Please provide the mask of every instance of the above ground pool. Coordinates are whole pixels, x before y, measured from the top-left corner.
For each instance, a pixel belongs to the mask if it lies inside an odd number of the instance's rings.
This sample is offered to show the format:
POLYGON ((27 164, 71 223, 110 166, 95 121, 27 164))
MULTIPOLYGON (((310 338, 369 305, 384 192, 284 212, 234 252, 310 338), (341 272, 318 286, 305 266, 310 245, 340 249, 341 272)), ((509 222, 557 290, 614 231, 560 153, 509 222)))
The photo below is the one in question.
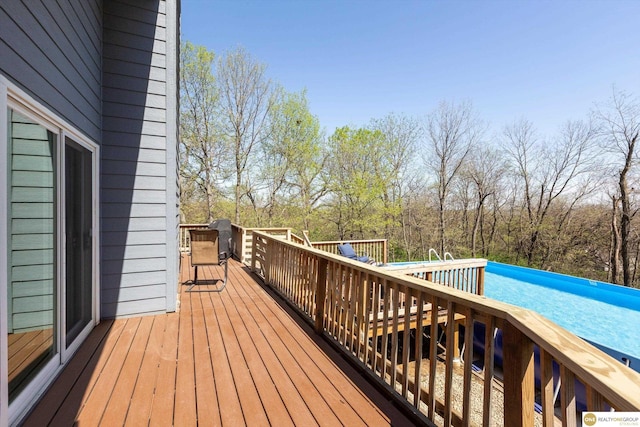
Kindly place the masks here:
MULTIPOLYGON (((640 290, 582 278, 494 262, 488 262, 485 274, 485 282, 484 293, 487 297, 532 310, 546 317, 565 329, 586 340, 623 363, 640 372, 640 290)), ((425 264, 423 262, 393 263, 393 265, 425 264)))
POLYGON ((624 363, 629 363, 633 369, 640 372, 640 290, 571 276, 493 262, 489 262, 486 269, 485 280, 485 296, 535 311, 598 347, 624 363))

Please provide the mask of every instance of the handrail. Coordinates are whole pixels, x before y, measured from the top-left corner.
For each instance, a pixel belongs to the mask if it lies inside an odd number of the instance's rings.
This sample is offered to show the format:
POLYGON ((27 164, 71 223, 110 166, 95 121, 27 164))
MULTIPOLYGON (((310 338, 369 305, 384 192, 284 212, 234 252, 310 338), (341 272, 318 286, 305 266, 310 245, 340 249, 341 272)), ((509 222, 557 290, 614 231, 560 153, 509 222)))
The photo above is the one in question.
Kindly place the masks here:
POLYGON ((409 265, 392 266, 384 266, 385 270, 395 273, 395 274, 408 275, 439 284, 480 295, 484 295, 484 276, 487 259, 464 259, 444 261, 437 261, 427 262, 409 265))
POLYGON ((291 241, 296 243, 304 245, 305 243, 305 239, 293 233, 291 233, 291 241))
POLYGON ((385 264, 388 262, 388 243, 386 239, 367 239, 363 240, 346 240, 310 242, 314 248, 323 250, 330 253, 338 254, 338 244, 348 243, 351 244, 356 253, 361 256, 365 255, 373 259, 377 262, 385 264))
POLYGON ((449 260, 454 260, 454 258, 450 252, 445 252, 444 255, 444 261, 448 260, 447 259, 448 256, 449 260))
POLYGON ((432 258, 431 257, 432 253, 433 253, 438 261, 442 261, 442 260, 437 252, 434 248, 430 248, 428 254, 428 258, 429 262, 432 262, 432 258))
POLYGON ((253 242, 253 234, 255 231, 259 231, 267 233, 272 236, 278 236, 289 241, 292 240, 292 229, 287 227, 244 227, 236 224, 232 224, 232 251, 235 257, 248 266, 251 261, 252 248, 253 242))
POLYGON ((558 416, 565 425, 576 425, 577 400, 583 400, 588 411, 605 411, 610 407, 618 411, 640 411, 640 375, 551 321, 532 311, 382 269, 319 250, 288 242, 258 231, 253 233, 252 269, 264 278, 265 282, 290 301, 315 327, 318 332, 326 335, 367 372, 385 384, 396 398, 433 420, 437 412, 444 420, 444 425, 466 425, 470 424, 471 402, 481 402, 481 416, 485 426, 491 421, 495 362, 493 355, 496 344, 493 337, 497 327, 502 330, 504 362, 504 426, 533 426, 536 385, 534 370, 534 352, 538 352, 540 360, 540 392, 544 425, 552 426, 558 416), (476 324, 485 324, 483 389, 478 396, 471 386, 471 363, 463 363, 461 390, 453 386, 455 355, 459 348, 457 344, 458 325, 463 326, 464 361, 473 361, 473 331, 476 324), (437 339, 431 339, 424 354, 426 336, 437 337, 441 323, 447 337, 444 361, 437 361, 437 339), (554 414, 553 389, 560 380, 561 401, 558 415, 554 414), (396 302, 415 301, 410 312, 424 315, 407 315, 396 302), (461 391, 462 405, 455 407, 452 396, 461 391), (444 390, 436 387, 436 377, 443 378, 444 390), (580 397, 576 387, 584 383, 585 395, 580 397), (424 368, 434 373, 427 380, 422 374, 424 368), (424 331, 411 338, 411 329, 424 331), (377 316, 381 311, 392 315, 377 316), (553 365, 560 366, 556 373, 553 365))
MULTIPOLYGON (((256 230, 267 232, 270 234, 283 237, 288 240, 295 239, 291 229, 287 227, 243 227, 232 223, 232 251, 233 255, 244 263, 249 264, 249 257, 251 253, 252 236, 252 232, 256 230)), ((209 224, 179 224, 179 246, 181 252, 190 252, 190 245, 189 230, 196 229, 207 229, 209 224)))
POLYGON ((209 224, 179 224, 179 244, 180 252, 190 252, 190 238, 189 231, 193 229, 207 229, 209 224))

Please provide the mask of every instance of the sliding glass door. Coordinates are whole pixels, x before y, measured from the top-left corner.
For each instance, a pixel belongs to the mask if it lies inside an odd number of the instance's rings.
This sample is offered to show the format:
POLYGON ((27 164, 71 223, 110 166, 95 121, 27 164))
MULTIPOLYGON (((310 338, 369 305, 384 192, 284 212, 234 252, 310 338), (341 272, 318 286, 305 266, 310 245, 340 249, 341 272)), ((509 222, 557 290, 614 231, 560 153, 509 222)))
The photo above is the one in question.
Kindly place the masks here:
POLYGON ((65 156, 65 238, 66 248, 65 313, 65 343, 67 347, 77 338, 80 333, 92 320, 93 302, 93 241, 92 234, 93 220, 92 197, 93 189, 92 166, 92 152, 66 137, 65 156))
POLYGON ((6 171, 0 181, 5 183, 2 193, 7 215, 0 227, 0 235, 6 235, 6 250, 0 248, 0 254, 6 254, 1 264, 6 265, 6 281, 0 280, 0 287, 6 296, 6 313, 2 312, 3 347, 6 341, 7 352, 2 355, 7 374, 7 392, 10 417, 28 407, 33 397, 51 381, 89 333, 97 318, 97 241, 94 230, 97 226, 96 196, 97 188, 97 147, 55 121, 38 109, 9 100, 0 128, 6 127, 6 134, 0 136, 6 159, 6 171))

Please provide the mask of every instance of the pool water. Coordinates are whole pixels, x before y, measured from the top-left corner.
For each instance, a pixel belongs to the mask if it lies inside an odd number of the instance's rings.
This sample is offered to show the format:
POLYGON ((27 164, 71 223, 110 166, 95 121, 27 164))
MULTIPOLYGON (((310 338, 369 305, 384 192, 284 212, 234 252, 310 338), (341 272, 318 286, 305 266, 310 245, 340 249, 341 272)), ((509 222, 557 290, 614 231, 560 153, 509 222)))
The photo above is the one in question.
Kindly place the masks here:
POLYGON ((487 271, 485 275, 485 295, 491 298, 529 309, 543 315, 560 326, 589 341, 618 351, 624 354, 640 359, 640 311, 615 305, 580 295, 548 287, 503 276, 487 271))

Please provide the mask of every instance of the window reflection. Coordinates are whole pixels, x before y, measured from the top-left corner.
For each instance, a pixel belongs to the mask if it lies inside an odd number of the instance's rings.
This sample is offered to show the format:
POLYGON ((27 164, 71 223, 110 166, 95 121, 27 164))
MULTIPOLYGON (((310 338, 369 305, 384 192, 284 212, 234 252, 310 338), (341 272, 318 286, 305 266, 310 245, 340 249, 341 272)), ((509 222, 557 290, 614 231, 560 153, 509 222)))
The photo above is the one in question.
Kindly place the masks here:
POLYGON ((8 364, 9 398, 11 402, 22 389, 56 353, 54 335, 54 321, 56 314, 56 275, 55 260, 56 222, 55 159, 56 135, 30 119, 13 110, 8 110, 9 171, 9 233, 10 237, 8 283, 8 364))

